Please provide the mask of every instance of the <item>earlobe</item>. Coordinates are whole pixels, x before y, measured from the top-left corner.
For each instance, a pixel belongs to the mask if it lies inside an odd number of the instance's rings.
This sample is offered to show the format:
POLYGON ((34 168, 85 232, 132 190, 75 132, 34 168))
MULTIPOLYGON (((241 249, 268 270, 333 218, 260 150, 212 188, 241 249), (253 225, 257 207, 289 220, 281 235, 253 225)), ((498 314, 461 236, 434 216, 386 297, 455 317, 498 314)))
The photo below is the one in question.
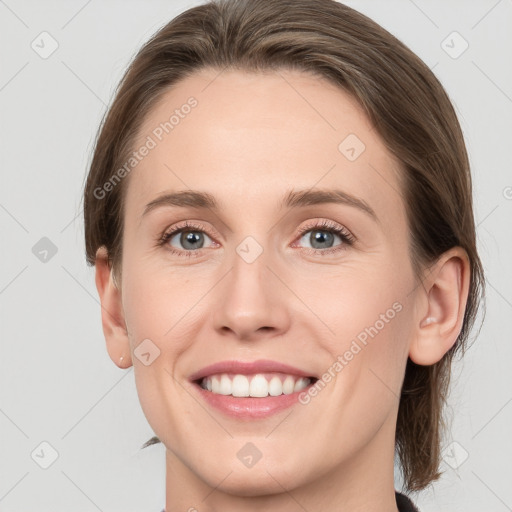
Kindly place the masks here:
POLYGON ((129 340, 122 306, 121 293, 114 281, 112 269, 109 263, 106 248, 102 246, 97 250, 96 254, 95 267, 96 271, 95 278, 96 285, 100 299, 102 325, 108 352, 111 359, 120 368, 129 368, 132 364, 129 340))
POLYGON ((418 313, 418 318, 415 320, 417 327, 409 348, 409 358, 418 365, 432 365, 439 361, 456 342, 462 328, 469 289, 470 269, 469 260, 465 251, 460 247, 455 247, 443 254, 436 263, 423 284, 422 298, 423 310, 418 313))

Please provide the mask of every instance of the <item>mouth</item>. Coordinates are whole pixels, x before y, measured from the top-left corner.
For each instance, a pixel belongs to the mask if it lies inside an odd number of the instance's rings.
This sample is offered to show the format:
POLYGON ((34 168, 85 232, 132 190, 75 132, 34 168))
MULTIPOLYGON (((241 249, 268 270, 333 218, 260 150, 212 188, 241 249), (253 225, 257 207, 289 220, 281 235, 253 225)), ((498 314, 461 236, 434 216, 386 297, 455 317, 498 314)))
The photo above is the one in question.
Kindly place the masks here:
POLYGON ((300 392, 316 382, 318 379, 312 376, 306 377, 296 375, 274 372, 267 373, 245 374, 225 373, 221 373, 210 375, 192 381, 204 390, 213 394, 220 395, 238 397, 251 397, 256 398, 277 397, 283 395, 289 395, 300 392))
POLYGON ((263 419, 298 404, 300 395, 305 392, 317 381, 318 377, 298 368, 277 361, 267 360, 249 361, 228 360, 209 365, 189 376, 189 380, 192 384, 201 400, 208 406, 232 418, 249 421, 257 419, 263 419))

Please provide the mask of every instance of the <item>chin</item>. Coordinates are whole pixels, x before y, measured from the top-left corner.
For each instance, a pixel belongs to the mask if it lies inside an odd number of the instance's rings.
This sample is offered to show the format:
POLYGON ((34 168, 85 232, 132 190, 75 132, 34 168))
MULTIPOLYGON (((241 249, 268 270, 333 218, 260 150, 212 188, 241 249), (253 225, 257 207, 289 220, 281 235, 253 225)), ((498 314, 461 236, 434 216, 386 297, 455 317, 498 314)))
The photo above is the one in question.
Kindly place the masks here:
MULTIPOLYGON (((218 481, 219 477, 219 473, 218 469, 211 477, 215 480, 208 479, 208 484, 220 491, 236 496, 244 497, 253 496, 265 496, 282 493, 286 489, 287 491, 291 490, 298 485, 297 479, 278 470, 268 473, 263 467, 258 470, 252 468, 247 470, 239 469, 235 470, 219 485, 218 481)), ((228 475, 229 469, 224 473, 228 475)))

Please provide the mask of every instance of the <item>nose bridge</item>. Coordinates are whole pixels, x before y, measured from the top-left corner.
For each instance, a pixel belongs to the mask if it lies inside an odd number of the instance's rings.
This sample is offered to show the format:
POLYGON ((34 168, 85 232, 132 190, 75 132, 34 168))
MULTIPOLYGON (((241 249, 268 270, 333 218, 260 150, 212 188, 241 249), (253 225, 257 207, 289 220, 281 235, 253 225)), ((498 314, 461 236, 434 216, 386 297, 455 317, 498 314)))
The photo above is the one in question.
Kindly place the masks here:
POLYGON ((239 338, 250 338, 264 327, 264 331, 271 329, 279 331, 286 327, 287 322, 286 305, 286 300, 283 294, 283 288, 268 267, 273 267, 271 250, 265 247, 253 237, 249 236, 244 239, 236 248, 230 259, 231 272, 225 278, 223 287, 219 291, 219 298, 215 316, 216 328, 233 331, 239 338))

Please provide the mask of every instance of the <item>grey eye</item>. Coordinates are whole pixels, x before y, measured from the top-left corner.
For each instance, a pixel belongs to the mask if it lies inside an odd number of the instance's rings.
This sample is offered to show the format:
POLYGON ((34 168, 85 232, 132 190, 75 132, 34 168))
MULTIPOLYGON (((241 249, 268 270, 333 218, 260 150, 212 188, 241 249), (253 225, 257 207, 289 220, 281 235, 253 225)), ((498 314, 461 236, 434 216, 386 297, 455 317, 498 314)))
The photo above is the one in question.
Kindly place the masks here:
POLYGON ((172 241, 177 237, 179 237, 179 243, 183 246, 179 249, 183 248, 185 250, 195 250, 203 248, 205 237, 211 241, 210 237, 204 233, 200 231, 192 231, 190 230, 186 231, 184 230, 173 235, 169 240, 169 244, 172 245, 172 241))
POLYGON ((310 246, 308 247, 315 249, 322 249, 331 248, 333 245, 333 241, 336 236, 341 240, 341 237, 329 231, 321 229, 313 229, 306 233, 301 237, 301 242, 305 237, 310 246))

